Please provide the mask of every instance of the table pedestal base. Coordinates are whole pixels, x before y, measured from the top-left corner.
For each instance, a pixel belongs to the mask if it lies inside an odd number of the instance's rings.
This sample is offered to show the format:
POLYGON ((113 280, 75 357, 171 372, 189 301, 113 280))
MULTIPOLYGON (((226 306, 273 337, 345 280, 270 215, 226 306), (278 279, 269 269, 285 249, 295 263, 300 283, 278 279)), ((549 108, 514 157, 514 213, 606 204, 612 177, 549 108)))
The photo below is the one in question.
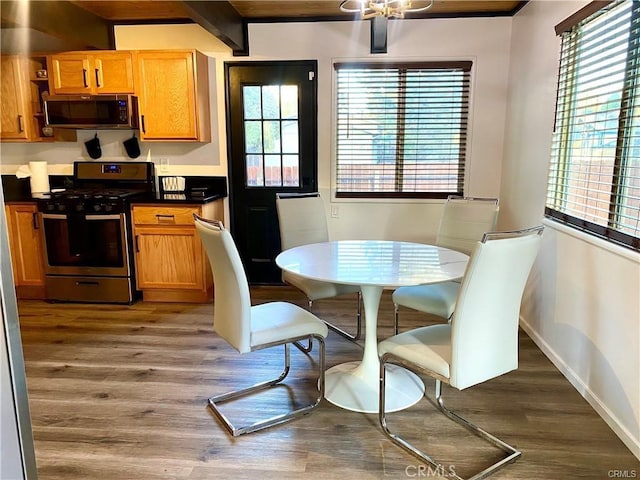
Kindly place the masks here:
MULTIPOLYGON (((334 366, 325 372, 325 398, 335 405, 353 411, 365 413, 377 413, 379 402, 379 384, 377 376, 365 375, 360 367, 362 362, 351 362, 334 366)), ((388 364, 386 378, 386 394, 385 401, 386 405, 385 412, 391 412, 398 411, 409 407, 419 401, 424 394, 424 383, 418 376, 402 367, 388 364)))

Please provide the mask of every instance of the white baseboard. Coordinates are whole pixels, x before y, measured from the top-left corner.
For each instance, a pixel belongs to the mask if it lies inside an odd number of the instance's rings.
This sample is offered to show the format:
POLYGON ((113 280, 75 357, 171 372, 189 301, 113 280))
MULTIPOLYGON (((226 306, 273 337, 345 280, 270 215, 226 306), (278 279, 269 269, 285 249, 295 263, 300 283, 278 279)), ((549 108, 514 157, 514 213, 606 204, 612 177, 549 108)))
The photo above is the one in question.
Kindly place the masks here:
POLYGON ((590 389, 582 380, 564 361, 538 333, 521 317, 520 324, 523 329, 550 360, 594 409, 636 457, 640 460, 640 439, 634 437, 630 431, 625 427, 609 409, 590 389))

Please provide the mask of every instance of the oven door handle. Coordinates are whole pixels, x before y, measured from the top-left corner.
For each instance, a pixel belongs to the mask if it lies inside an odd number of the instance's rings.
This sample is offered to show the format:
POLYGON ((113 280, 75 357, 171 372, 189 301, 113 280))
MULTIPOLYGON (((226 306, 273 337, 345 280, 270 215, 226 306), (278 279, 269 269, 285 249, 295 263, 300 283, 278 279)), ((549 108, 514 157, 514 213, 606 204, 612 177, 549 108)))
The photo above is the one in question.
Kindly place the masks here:
POLYGON ((112 220, 120 220, 122 215, 120 214, 112 214, 108 215, 85 215, 85 219, 88 221, 112 220))
MULTIPOLYGON (((122 215, 120 214, 111 214, 107 215, 85 215, 84 219, 88 221, 113 220, 120 220, 122 215)), ((65 220, 69 217, 64 214, 44 214, 43 212, 42 217, 44 219, 48 219, 65 220)))

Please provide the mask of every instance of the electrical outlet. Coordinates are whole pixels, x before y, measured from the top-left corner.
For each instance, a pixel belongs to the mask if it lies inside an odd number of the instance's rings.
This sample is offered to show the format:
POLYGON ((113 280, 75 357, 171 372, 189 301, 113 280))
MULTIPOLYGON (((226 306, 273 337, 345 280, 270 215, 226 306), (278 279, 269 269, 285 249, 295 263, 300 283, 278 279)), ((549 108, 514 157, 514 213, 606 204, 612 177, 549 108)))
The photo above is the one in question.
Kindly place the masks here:
POLYGON ((169 159, 166 157, 160 157, 159 160, 159 172, 162 173, 168 173, 169 169, 168 167, 169 165, 169 159))
POLYGON ((331 205, 331 217, 334 218, 339 218, 339 206, 337 205, 331 205))

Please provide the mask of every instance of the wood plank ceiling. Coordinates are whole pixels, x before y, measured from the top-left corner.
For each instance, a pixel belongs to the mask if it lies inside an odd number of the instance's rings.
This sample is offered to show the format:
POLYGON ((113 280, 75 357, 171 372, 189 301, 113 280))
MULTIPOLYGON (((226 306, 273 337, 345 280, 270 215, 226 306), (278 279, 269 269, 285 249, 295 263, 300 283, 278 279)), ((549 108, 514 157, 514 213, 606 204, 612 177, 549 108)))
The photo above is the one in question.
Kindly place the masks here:
MULTIPOLYGON (((250 21, 261 21, 277 19, 311 18, 328 19, 355 19, 355 15, 340 11, 340 1, 326 0, 311 2, 307 1, 231 0, 230 3, 243 19, 250 21)), ((182 1, 103 1, 83 0, 74 2, 79 6, 101 17, 112 21, 153 20, 190 18, 186 10, 182 1)), ((446 15, 450 16, 500 14, 511 14, 523 2, 511 0, 441 0, 434 2, 433 6, 423 14, 414 14, 412 18, 446 15)))
MULTIPOLYGON (((66 41, 67 49, 113 49, 113 26, 117 24, 180 23, 197 23, 229 46, 236 55, 247 55, 249 51, 246 24, 253 22, 350 20, 359 20, 358 15, 340 11, 340 1, 330 0, 310 1, 284 0, 174 1, 145 1, 93 0, 52 1, 32 0, 27 3, 20 1, 2 0, 0 30, 24 28, 57 40, 49 44, 50 50, 44 50, 31 43, 33 50, 50 51, 66 41)), ((435 0, 431 8, 423 13, 407 15, 411 18, 428 18, 466 16, 509 16, 514 14, 527 2, 514 0, 435 0)), ((10 44, 3 35, 2 53, 14 53, 8 51, 10 44)), ((386 41, 386 22, 383 33, 386 41)))

